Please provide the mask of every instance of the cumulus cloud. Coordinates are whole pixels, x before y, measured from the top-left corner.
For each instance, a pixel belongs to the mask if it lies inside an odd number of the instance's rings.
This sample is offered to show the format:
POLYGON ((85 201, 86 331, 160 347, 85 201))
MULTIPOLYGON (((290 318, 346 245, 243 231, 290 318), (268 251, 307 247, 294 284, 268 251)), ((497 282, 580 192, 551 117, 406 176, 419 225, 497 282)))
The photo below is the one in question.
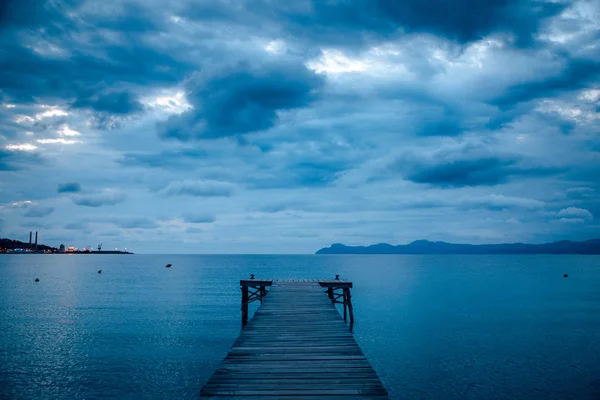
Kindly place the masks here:
POLYGON ((98 193, 86 194, 82 194, 72 197, 73 201, 76 205, 88 207, 100 207, 108 205, 115 205, 121 203, 125 200, 125 195, 121 191, 113 190, 105 190, 98 193))
POLYGON ((159 192, 166 196, 182 196, 205 197, 225 197, 230 196, 233 192, 233 185, 224 182, 212 181, 201 181, 186 180, 182 181, 178 181, 172 182, 159 192))
POLYGON ((577 222, 584 221, 588 221, 593 220, 593 216, 589 210, 575 207, 569 207, 559 211, 557 214, 557 217, 562 220, 573 219, 577 220, 577 222))
POLYGON ((66 182, 68 183, 58 184, 58 185, 57 189, 58 193, 77 193, 81 191, 81 187, 79 183, 75 182, 66 182))
POLYGON ((183 221, 187 223, 210 223, 215 221, 215 216, 211 214, 205 213, 184 213, 182 216, 183 221))

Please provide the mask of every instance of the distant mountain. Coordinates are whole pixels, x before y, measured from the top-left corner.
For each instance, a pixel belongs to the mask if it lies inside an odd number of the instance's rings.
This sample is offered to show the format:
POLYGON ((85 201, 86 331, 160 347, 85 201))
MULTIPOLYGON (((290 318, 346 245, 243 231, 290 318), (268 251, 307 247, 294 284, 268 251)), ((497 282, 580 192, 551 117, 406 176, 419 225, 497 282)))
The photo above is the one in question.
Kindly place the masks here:
POLYGON ((456 244, 438 241, 418 240, 408 244, 395 246, 385 243, 376 244, 368 246, 348 246, 338 243, 334 244, 329 247, 318 250, 315 254, 600 254, 600 239, 593 239, 584 242, 563 241, 541 244, 526 244, 522 243, 473 245, 469 244, 456 244))

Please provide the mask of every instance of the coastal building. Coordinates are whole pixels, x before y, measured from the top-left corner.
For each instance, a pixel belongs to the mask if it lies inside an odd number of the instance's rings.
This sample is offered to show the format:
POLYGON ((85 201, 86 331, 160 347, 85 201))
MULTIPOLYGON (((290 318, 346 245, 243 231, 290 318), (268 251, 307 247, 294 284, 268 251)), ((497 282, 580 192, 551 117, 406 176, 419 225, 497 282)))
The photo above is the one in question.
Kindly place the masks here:
POLYGON ((65 247, 64 244, 61 244, 59 248, 59 252, 62 253, 66 252, 65 251, 65 247))

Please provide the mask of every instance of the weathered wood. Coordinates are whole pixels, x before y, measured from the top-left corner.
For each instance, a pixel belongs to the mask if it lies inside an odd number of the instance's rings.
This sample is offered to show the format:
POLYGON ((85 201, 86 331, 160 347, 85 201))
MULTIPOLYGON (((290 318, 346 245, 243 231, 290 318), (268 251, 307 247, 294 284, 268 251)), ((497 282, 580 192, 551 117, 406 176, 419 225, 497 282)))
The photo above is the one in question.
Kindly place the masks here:
POLYGON ((353 283, 348 281, 342 280, 319 280, 319 285, 322 287, 328 287, 347 288, 351 288, 353 287, 353 283))
POLYGON ((242 318, 242 325, 246 325, 248 318, 248 297, 249 299, 248 291, 248 287, 246 286, 241 286, 242 294, 241 306, 242 318))
POLYGON ((240 281, 242 292, 242 319, 246 318, 245 327, 221 364, 201 390, 201 397, 223 399, 243 396, 245 400, 256 398, 287 399, 327 398, 387 399, 387 392, 335 307, 335 303, 342 303, 351 323, 354 319, 350 295, 351 282, 336 280, 297 279, 289 281, 275 279, 263 280, 252 279, 240 281), (254 296, 262 302, 252 319, 248 321, 248 303, 254 296), (266 286, 272 287, 267 294, 266 286), (325 286, 327 295, 322 292, 325 286))
POLYGON ((352 326, 354 323, 354 319, 353 308, 351 300, 351 293, 349 289, 344 289, 345 293, 345 302, 348 308, 348 310, 350 318, 350 325, 352 326))
POLYGON ((262 280, 256 279, 243 279, 245 280, 240 280, 240 285, 243 286, 272 286, 273 283, 273 279, 260 279, 262 280))

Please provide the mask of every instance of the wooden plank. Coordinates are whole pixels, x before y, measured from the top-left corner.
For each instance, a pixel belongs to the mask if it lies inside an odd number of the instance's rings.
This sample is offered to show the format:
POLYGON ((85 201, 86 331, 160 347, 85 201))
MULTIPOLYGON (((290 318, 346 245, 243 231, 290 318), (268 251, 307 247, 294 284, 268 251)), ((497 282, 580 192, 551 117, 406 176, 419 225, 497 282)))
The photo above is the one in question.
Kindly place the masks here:
MULTIPOLYGON (((387 395, 360 395, 350 396, 346 395, 342 397, 333 395, 331 396, 323 395, 318 397, 319 400, 333 400, 348 399, 373 400, 388 399, 387 395)), ((276 397, 254 396, 244 396, 242 400, 263 400, 266 398, 286 400, 310 400, 315 399, 315 396, 304 396, 277 395, 276 397)), ((240 397, 235 395, 229 396, 225 395, 221 395, 215 396, 207 395, 202 398, 211 399, 240 399, 240 397)))
POLYGON ((240 285, 243 286, 271 286, 273 282, 272 280, 251 279, 247 279, 243 280, 240 280, 240 285))
POLYGON ((322 280, 318 282, 321 287, 329 287, 348 288, 352 288, 353 286, 352 282, 349 282, 341 280, 330 280, 324 281, 322 280))
POLYGON ((221 399, 242 397, 247 400, 258 398, 286 399, 291 398, 298 400, 311 398, 326 399, 333 398, 388 399, 387 393, 376 373, 359 347, 349 329, 322 287, 351 288, 353 283, 339 280, 298 279, 287 280, 240 280, 241 287, 262 285, 271 286, 269 293, 246 326, 221 364, 201 390, 201 397, 221 399))

